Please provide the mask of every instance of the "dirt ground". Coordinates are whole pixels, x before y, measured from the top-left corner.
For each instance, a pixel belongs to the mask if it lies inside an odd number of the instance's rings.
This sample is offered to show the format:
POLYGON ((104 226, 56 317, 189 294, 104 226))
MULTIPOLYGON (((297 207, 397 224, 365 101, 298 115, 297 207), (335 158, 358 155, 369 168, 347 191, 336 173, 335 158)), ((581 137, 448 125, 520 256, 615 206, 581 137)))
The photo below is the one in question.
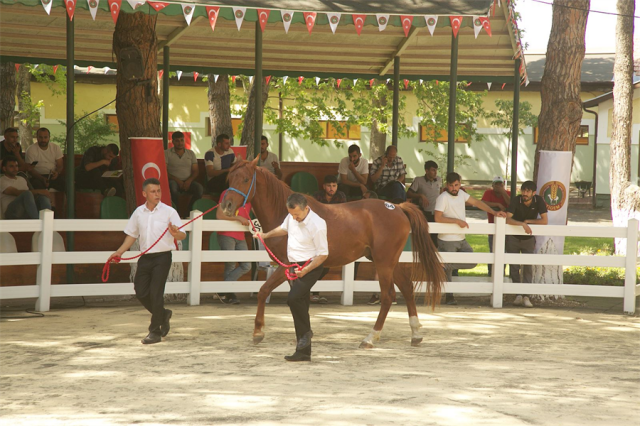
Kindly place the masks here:
MULTIPOLYGON (((150 315, 134 302, 91 302, 80 308, 70 307, 81 299, 56 299, 53 309, 42 318, 1 320, 0 325, 0 423, 6 425, 115 425, 131 424, 238 425, 601 425, 640 425, 640 316, 623 316, 619 301, 600 299, 602 303, 569 303, 561 307, 491 309, 486 298, 461 298, 461 305, 438 307, 434 313, 422 305, 419 309, 425 339, 420 347, 411 347, 407 315, 403 304, 392 307, 379 343, 372 351, 357 348, 372 327, 380 307, 366 305, 362 294, 355 306, 339 306, 337 295, 330 295, 330 304, 311 307, 314 351, 312 363, 287 363, 282 357, 293 352, 293 325, 283 294, 275 294, 267 308, 265 341, 255 347, 251 340, 256 301, 245 295, 242 306, 225 306, 207 299, 202 306, 170 305, 174 312, 171 333, 159 344, 146 346, 141 344, 150 315)), ((27 316, 17 303, 3 309, 2 316, 27 316)))

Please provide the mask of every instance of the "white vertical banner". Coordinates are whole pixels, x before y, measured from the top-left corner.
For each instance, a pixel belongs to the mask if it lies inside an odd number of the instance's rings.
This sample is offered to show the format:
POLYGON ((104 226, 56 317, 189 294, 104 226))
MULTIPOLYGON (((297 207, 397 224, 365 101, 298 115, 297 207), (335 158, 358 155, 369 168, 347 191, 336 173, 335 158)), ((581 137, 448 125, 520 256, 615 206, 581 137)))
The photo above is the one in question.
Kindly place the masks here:
MULTIPOLYGON (((540 151, 539 168, 537 186, 537 194, 542 197, 546 204, 548 212, 548 225, 567 225, 568 202, 572 162, 572 152, 568 151, 540 151)), ((536 253, 549 240, 553 241, 558 254, 563 254, 564 242, 564 237, 552 236, 540 236, 536 238, 536 253)))

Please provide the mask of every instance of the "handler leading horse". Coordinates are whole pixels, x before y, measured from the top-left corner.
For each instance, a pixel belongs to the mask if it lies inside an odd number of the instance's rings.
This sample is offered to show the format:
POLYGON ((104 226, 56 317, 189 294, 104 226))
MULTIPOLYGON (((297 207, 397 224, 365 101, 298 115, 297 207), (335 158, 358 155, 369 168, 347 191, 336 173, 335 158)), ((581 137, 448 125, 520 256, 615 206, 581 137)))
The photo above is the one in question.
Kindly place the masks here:
MULTIPOLYGON (((397 285, 406 300, 412 333, 411 344, 416 347, 422 340, 414 295, 414 281, 417 288, 426 281, 426 298, 434 308, 440 299, 441 287, 446 278, 438 253, 428 234, 428 223, 417 207, 409 203, 396 205, 378 200, 364 200, 336 205, 325 205, 307 196, 310 208, 327 222, 329 255, 323 267, 337 267, 350 263, 364 256, 373 261, 378 274, 381 291, 381 309, 372 331, 362 342, 360 347, 372 349, 374 341, 378 341, 395 292, 393 284, 397 285), (409 266, 400 264, 399 259, 411 230, 412 236, 413 263, 409 266)), ((264 230, 267 232, 281 225, 287 214, 286 203, 287 197, 293 192, 289 187, 263 168, 257 167, 258 157, 251 162, 239 162, 231 168, 228 177, 230 187, 220 207, 225 215, 231 216, 249 200, 264 230)), ((254 343, 260 343, 264 338, 264 313, 266 299, 271 292, 285 281, 285 268, 280 266, 267 280, 258 293, 258 305, 253 336, 254 343)), ((269 247, 280 260, 286 259, 286 236, 269 239, 269 247)))

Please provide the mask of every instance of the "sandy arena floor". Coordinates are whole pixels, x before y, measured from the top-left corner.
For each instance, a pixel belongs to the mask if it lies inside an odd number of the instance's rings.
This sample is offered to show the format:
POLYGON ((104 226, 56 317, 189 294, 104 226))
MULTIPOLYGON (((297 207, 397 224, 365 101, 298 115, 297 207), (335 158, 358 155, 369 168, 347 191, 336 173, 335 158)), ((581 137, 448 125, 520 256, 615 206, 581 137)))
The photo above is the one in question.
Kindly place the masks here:
MULTIPOLYGON (((361 304, 347 308, 335 303, 311 308, 315 337, 312 363, 287 363, 282 357, 293 352, 293 324, 283 295, 276 295, 267 309, 265 342, 255 347, 251 341, 255 306, 249 299, 241 306, 225 306, 207 301, 204 306, 170 305, 174 312, 171 334, 158 345, 140 345, 150 316, 136 304, 99 303, 76 309, 54 309, 43 318, 23 320, 4 320, 0 323, 1 367, 0 424, 9 425, 121 425, 125 424, 246 425, 600 425, 640 425, 640 317, 623 315, 619 306, 614 309, 546 308, 506 308, 497 310, 472 302, 453 307, 440 307, 433 313, 425 307, 419 308, 425 339, 421 347, 411 347, 408 320, 404 305, 393 306, 379 342, 374 350, 357 349, 372 327, 379 308, 361 304)), ((3 316, 25 314, 4 310, 3 316)))

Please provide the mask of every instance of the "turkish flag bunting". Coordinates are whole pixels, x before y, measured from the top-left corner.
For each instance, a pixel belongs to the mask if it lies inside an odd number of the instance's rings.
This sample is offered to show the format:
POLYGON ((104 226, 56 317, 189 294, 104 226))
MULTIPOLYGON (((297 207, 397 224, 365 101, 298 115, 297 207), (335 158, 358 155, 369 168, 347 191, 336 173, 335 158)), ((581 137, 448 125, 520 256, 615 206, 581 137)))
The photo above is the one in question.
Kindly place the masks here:
POLYGON ((352 15, 353 20, 356 30, 357 34, 360 35, 361 33, 362 28, 363 28, 366 15, 361 14, 357 15, 356 14, 352 15))
POLYGON ((66 8, 70 21, 74 21, 73 20, 76 4, 76 0, 65 0, 65 4, 66 8))
POLYGON ((214 30, 219 11, 220 7, 216 6, 205 6, 206 10, 212 30, 213 31, 214 30))
POLYGON ((301 84, 304 79, 304 77, 300 76, 299 78, 298 76, 298 82, 300 86, 301 84))
POLYGON ((304 19, 309 33, 310 35, 314 26, 317 14, 318 13, 312 12, 303 12, 304 19))
POLYGON ((198 72, 194 72, 193 74, 194 80, 194 82, 198 80, 197 79, 199 75, 199 73, 198 72))
POLYGON ((19 70, 20 66, 21 65, 16 63, 15 65, 16 71, 17 73, 19 70))
POLYGON ((375 79, 372 79, 368 82, 370 83, 370 87, 372 87, 374 85, 375 81, 375 79))
POLYGON ((482 26, 490 37, 492 36, 490 22, 488 17, 479 17, 478 19, 481 21, 482 25, 482 26))
POLYGON ((257 9, 261 29, 263 33, 265 31, 265 27, 268 21, 270 10, 266 9, 257 9))
POLYGON ((342 79, 338 79, 336 80, 337 84, 337 87, 340 88, 340 85, 342 81, 342 79))
POLYGON ((117 20, 120 12, 122 0, 107 0, 108 2, 109 8, 114 24, 117 23, 117 20))
POLYGON ((407 37, 411 28, 413 19, 413 16, 401 16, 401 20, 403 28, 405 35, 405 37, 407 37))
POLYGON ((56 74, 57 70, 59 66, 60 65, 56 65, 54 66, 53 67, 53 73, 56 74))
POLYGON ((235 83, 236 79, 236 76, 232 76, 231 78, 233 83, 235 83))
POLYGON ((169 3, 159 2, 154 2, 148 1, 148 3, 151 7, 157 11, 159 11, 169 5, 169 3))
POLYGON ((271 77, 272 76, 266 76, 265 80, 267 85, 269 84, 271 77))
POLYGON ((164 70, 159 70, 158 73, 158 78, 161 79, 162 79, 164 72, 164 70))
POLYGON ((452 29, 454 36, 455 37, 457 37, 458 31, 460 29, 463 17, 461 16, 450 16, 450 20, 452 29))
POLYGON ((408 89, 409 81, 410 80, 405 79, 403 80, 404 84, 405 90, 408 89))

